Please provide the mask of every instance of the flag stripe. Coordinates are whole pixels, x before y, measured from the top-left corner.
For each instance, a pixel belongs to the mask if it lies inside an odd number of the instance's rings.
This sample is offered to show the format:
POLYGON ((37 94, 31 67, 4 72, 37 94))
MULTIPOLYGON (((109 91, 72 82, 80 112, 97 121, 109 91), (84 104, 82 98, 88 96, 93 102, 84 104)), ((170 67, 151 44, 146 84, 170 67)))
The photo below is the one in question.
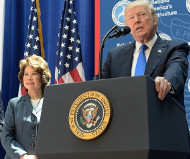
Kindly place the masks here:
POLYGON ((85 81, 85 76, 83 75, 85 75, 82 63, 83 62, 79 63, 77 67, 76 67, 80 76, 82 80, 80 81, 85 81))
POLYGON ((61 77, 58 82, 59 83, 64 83, 63 77, 61 77))
POLYGON ((76 67, 75 70, 74 68, 71 72, 70 70, 70 74, 74 82, 82 81, 82 80, 76 67))
POLYGON ((58 84, 58 68, 56 66, 55 71, 55 84, 58 84))
POLYGON ((70 76, 70 72, 69 72, 64 75, 62 77, 63 82, 61 83, 73 83, 74 82, 71 75, 70 76))

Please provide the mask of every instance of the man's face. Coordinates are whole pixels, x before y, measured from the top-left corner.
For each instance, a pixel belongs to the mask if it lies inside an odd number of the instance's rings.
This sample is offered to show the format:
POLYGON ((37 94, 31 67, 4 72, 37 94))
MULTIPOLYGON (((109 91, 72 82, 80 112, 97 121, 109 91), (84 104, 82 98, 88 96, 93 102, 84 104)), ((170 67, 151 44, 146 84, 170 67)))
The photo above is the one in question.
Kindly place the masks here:
POLYGON ((126 25, 130 27, 131 29, 131 33, 134 39, 139 42, 141 43, 145 43, 152 39, 154 35, 156 32, 157 22, 158 24, 157 18, 155 21, 151 15, 150 10, 145 6, 135 6, 127 11, 125 17, 126 15, 125 21, 126 19, 126 25))

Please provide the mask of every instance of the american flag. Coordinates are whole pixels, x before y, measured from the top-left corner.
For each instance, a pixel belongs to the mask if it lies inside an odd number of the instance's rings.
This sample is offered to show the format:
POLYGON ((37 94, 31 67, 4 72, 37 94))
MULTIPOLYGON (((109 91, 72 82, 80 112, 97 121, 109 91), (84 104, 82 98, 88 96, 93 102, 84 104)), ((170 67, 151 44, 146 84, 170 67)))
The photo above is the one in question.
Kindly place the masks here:
MULTIPOLYGON (((37 55, 44 57, 43 44, 42 32, 40 16, 40 9, 37 9, 38 6, 39 8, 39 0, 31 0, 30 14, 29 17, 28 31, 25 46, 24 57, 26 57, 34 54, 37 55)), ((20 84, 19 89, 19 96, 21 95, 25 95, 26 93, 26 91, 20 84)))
POLYGON ((58 51, 56 52, 57 58, 57 62, 55 70, 55 82, 56 84, 61 83, 70 83, 74 82, 85 81, 85 77, 83 67, 81 49, 80 39, 79 36, 77 22, 76 18, 76 14, 74 10, 74 4, 73 0, 65 0, 65 2, 64 7, 61 19, 60 30, 58 37, 59 39, 57 44, 58 46, 58 51))
MULTIPOLYGON (((28 29, 27 37, 26 41, 25 48, 24 56, 26 57, 30 55, 34 55, 33 54, 41 56, 41 51, 40 40, 43 40, 39 38, 41 37, 40 36, 39 31, 41 31, 41 25, 39 29, 38 25, 39 23, 38 14, 40 14, 41 13, 37 13, 37 9, 36 4, 38 1, 36 3, 36 0, 31 0, 32 4, 31 4, 29 20, 28 29)), ((39 10, 38 10, 39 12, 41 11, 39 10)))

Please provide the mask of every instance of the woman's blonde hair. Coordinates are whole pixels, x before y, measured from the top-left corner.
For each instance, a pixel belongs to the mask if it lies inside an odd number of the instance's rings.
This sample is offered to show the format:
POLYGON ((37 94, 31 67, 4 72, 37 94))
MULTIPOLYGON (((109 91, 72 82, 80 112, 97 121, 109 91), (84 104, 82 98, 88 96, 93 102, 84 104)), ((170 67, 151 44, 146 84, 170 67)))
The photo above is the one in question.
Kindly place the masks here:
POLYGON ((48 64, 41 56, 33 55, 26 58, 27 59, 22 59, 20 62, 19 68, 20 66, 20 72, 18 74, 18 78, 21 84, 23 85, 23 81, 24 71, 26 67, 26 66, 30 66, 34 68, 41 76, 42 80, 41 79, 42 83, 42 84, 41 88, 43 93, 44 93, 45 86, 50 84, 51 80, 51 73, 49 69, 48 64))

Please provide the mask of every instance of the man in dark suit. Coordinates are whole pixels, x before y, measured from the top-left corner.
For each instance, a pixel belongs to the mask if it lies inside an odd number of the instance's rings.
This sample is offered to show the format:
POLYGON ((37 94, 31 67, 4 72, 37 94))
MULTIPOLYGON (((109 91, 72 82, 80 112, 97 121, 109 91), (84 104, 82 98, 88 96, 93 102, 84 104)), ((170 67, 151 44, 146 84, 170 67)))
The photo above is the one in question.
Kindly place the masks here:
POLYGON ((0 135, 1 137, 3 123, 4 116, 3 105, 1 97, 1 90, 0 92, 0 135))
POLYGON ((147 47, 143 53, 145 56, 145 69, 141 75, 148 75, 155 79, 155 87, 158 94, 158 99, 163 100, 168 92, 172 93, 177 100, 184 106, 184 88, 186 79, 188 75, 188 61, 189 47, 186 43, 174 41, 162 40, 157 33, 158 19, 155 13, 153 6, 149 2, 144 0, 140 1, 136 0, 128 4, 125 10, 125 24, 131 28, 131 33, 136 42, 128 44, 123 46, 112 49, 108 54, 107 59, 103 67, 102 72, 102 78, 111 78, 131 76, 135 76, 136 72, 136 66, 141 49, 141 45, 145 44, 147 47))

